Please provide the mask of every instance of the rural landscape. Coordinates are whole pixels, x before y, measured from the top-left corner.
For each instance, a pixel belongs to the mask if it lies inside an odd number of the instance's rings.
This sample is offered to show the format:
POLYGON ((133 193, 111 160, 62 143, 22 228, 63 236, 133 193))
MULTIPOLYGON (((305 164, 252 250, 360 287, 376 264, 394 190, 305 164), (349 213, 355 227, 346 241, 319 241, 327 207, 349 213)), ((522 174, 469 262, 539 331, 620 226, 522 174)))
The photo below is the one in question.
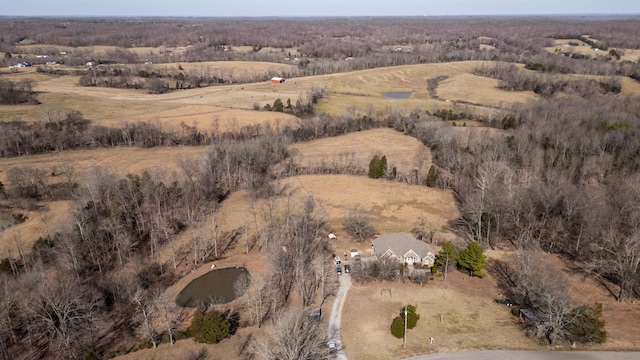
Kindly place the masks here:
POLYGON ((0 340, 0 359, 222 359, 239 360, 392 359, 475 350, 591 351, 640 351, 640 188, 640 18, 636 16, 504 17, 208 18, 43 18, 3 17, 0 22, 0 340))

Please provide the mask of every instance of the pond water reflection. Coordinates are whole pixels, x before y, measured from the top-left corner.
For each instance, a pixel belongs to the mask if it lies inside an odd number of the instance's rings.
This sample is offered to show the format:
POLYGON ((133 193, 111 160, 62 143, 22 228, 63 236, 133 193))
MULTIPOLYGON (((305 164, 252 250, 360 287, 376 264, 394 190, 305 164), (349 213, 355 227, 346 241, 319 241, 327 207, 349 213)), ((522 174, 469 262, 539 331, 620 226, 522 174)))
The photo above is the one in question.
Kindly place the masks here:
POLYGON ((193 280, 180 292, 176 298, 177 304, 184 307, 197 307, 198 305, 213 301, 218 304, 223 303, 227 303, 242 295, 242 293, 237 293, 236 283, 244 281, 250 281, 250 275, 246 268, 240 267, 233 267, 231 268, 225 268, 211 271, 193 280))

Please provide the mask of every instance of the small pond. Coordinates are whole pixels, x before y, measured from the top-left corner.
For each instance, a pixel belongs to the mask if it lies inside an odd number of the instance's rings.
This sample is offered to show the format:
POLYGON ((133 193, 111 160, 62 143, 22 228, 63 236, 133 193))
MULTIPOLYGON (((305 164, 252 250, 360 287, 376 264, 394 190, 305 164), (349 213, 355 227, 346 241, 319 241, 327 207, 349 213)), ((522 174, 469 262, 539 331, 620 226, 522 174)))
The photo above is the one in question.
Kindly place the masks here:
POLYGON ((176 298, 177 304, 184 307, 196 307, 201 304, 211 301, 214 298, 216 303, 228 303, 243 294, 236 294, 235 284, 240 281, 250 280, 250 274, 244 267, 233 267, 231 268, 225 268, 211 271, 193 280, 180 292, 176 298))
POLYGON ((383 96, 388 99, 398 100, 403 99, 407 99, 414 93, 412 92, 386 92, 382 94, 384 95, 383 96))

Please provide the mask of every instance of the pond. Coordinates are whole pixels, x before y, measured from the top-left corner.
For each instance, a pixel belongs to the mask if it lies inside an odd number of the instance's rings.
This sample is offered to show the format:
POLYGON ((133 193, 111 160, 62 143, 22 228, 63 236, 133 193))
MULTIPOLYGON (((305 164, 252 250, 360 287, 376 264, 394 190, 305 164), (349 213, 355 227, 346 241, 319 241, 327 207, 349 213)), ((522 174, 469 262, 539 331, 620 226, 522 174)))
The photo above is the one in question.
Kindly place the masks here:
POLYGON ((398 100, 403 99, 407 99, 414 93, 412 92, 386 92, 382 94, 384 95, 383 96, 388 99, 398 100))
POLYGON ((225 268, 211 271, 193 280, 180 292, 176 298, 177 304, 184 307, 196 307, 201 304, 212 301, 218 304, 227 303, 242 295, 242 293, 236 293, 235 283, 242 281, 250 281, 250 275, 246 268, 240 267, 233 267, 231 268, 225 268))

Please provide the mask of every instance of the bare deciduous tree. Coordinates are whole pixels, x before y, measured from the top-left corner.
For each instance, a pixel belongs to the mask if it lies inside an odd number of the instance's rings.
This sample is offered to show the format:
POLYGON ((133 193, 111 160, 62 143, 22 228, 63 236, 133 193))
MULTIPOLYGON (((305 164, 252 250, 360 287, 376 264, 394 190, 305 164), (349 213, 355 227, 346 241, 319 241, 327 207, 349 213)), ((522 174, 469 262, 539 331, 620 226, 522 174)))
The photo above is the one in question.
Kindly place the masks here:
POLYGON ((325 324, 309 317, 306 311, 295 309, 291 309, 278 320, 278 326, 272 331, 267 339, 252 342, 253 352, 258 359, 271 360, 281 359, 282 360, 312 360, 323 359, 329 355, 326 344, 328 339, 327 330, 325 324))

